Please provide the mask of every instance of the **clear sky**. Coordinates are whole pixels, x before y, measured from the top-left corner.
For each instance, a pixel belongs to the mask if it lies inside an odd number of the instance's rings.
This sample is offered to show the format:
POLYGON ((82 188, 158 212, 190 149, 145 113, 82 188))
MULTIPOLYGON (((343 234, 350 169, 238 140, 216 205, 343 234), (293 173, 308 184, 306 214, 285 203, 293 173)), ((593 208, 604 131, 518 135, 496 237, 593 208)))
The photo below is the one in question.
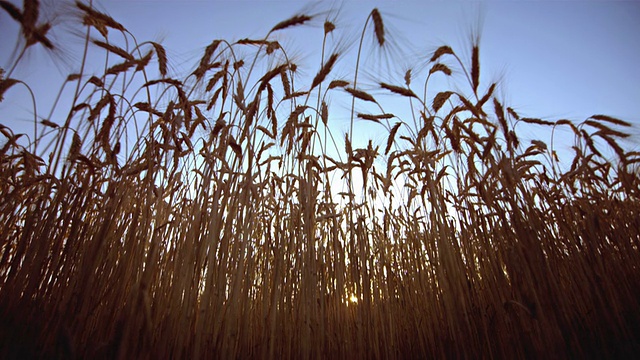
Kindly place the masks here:
MULTIPOLYGON (((593 114, 605 114, 625 119, 640 127, 640 1, 493 1, 471 2, 417 1, 346 1, 325 3, 312 9, 311 12, 336 8, 341 10, 336 24, 359 34, 369 12, 375 7, 379 8, 391 41, 404 51, 426 59, 434 49, 443 44, 450 44, 456 51, 469 56, 469 31, 476 28, 472 24, 481 24, 481 71, 484 84, 497 79, 502 80, 501 94, 508 104, 525 116, 555 119, 564 118, 580 121, 593 114)), ((304 1, 207 1, 105 0, 94 2, 98 9, 107 13, 120 22, 140 41, 151 40, 161 41, 168 50, 170 61, 175 68, 195 66, 206 45, 215 39, 261 38, 277 23, 306 8, 304 1)), ((69 52, 59 56, 66 61, 44 59, 43 52, 37 52, 12 75, 24 80, 35 89, 40 114, 48 113, 47 103, 58 88, 55 76, 65 76, 78 66, 75 62, 81 55, 69 52)), ((308 62, 306 71, 312 75, 318 70, 323 15, 312 26, 276 34, 282 43, 302 55, 302 65, 308 62)), ((0 10, 0 66, 6 69, 13 49, 17 27, 7 14, 0 10)), ((12 89, 5 102, 0 104, 0 123, 14 127, 29 125, 24 114, 8 117, 25 97, 25 91, 12 89)), ((59 33, 56 39, 70 48, 81 40, 59 33)), ((640 136, 636 135, 627 145, 636 148, 640 146, 640 136)), ((397 77, 396 84, 402 84, 402 77, 397 77)))

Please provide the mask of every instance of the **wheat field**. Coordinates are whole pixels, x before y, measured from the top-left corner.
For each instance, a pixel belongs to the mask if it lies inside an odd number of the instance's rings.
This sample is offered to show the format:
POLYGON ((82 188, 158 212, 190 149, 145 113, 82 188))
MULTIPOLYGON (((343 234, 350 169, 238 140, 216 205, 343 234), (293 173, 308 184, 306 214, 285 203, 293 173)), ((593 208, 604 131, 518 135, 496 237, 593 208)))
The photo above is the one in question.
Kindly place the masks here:
MULTIPOLYGON (((545 119, 520 115, 498 96, 499 83, 482 83, 480 43, 469 44, 467 60, 447 44, 437 48, 417 67, 394 79, 370 80, 359 66, 365 54, 383 54, 390 41, 384 15, 375 9, 363 14, 354 73, 335 72, 345 58, 345 48, 330 45, 330 34, 340 29, 329 17, 303 12, 274 25, 263 38, 212 41, 189 72, 176 75, 162 43, 139 40, 114 18, 79 0, 68 7, 85 39, 82 65, 60 85, 72 93, 71 107, 56 103, 57 120, 34 115, 33 131, 25 134, 2 124, 0 131, 0 358, 86 359, 220 359, 537 358, 629 358, 640 351, 640 154, 622 145, 633 124, 601 113, 582 120, 545 119), (276 39, 278 34, 314 21, 323 23, 322 59, 308 77, 300 73, 296 61, 276 39), (572 135, 572 152, 562 157, 552 139, 523 140, 518 128, 566 131, 572 135), (341 109, 330 106, 335 98, 348 99, 349 130, 341 133, 330 126, 341 109), (87 54, 98 54, 105 62, 101 74, 85 72, 87 54), (377 126, 384 138, 360 139, 354 126, 377 126), (434 79, 457 77, 466 90, 433 87, 434 79)), ((39 1, 25 0, 22 7, 0 0, 1 9, 20 26, 18 64, 32 47, 55 50, 59 46, 47 36, 53 25, 41 19, 39 1)), ((15 65, 0 72, 0 99, 30 85, 13 77, 15 65)))

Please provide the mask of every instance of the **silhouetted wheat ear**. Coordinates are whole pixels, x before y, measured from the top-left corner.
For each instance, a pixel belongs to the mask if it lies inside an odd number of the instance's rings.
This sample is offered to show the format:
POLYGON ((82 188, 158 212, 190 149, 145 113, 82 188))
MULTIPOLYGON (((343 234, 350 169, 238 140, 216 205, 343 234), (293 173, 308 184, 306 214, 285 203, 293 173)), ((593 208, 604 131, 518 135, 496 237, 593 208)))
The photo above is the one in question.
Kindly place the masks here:
POLYGON ((325 80, 326 76, 330 73, 336 62, 338 58, 338 54, 336 53, 331 54, 326 62, 319 71, 313 79, 311 85, 311 89, 313 89, 325 80))
POLYGON ((374 30, 379 46, 383 46, 385 42, 385 34, 383 21, 378 9, 374 8, 371 13, 372 18, 374 23, 374 30))
POLYGON ((479 46, 475 45, 472 50, 472 64, 471 73, 473 88, 474 92, 477 93, 478 85, 479 87, 480 75, 480 71, 479 50, 479 46))
POLYGON ((279 30, 283 30, 290 27, 300 25, 312 19, 312 17, 307 15, 296 15, 275 25, 271 30, 271 32, 274 32, 279 30))

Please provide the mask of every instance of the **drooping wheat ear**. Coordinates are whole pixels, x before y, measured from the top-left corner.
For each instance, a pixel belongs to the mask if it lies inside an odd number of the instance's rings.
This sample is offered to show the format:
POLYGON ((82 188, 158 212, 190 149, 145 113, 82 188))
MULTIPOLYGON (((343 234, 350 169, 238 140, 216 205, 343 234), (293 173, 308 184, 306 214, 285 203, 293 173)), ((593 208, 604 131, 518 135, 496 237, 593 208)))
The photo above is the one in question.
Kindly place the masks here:
POLYGON ((408 86, 410 86, 411 83, 412 71, 411 69, 408 69, 405 73, 404 77, 405 83, 408 86))
POLYGON ((136 64, 136 62, 127 60, 122 63, 117 64, 109 68, 105 73, 105 74, 110 75, 115 75, 127 71, 136 64))
POLYGON ((412 90, 398 86, 392 85, 385 83, 381 82, 380 85, 381 87, 390 91, 397 94, 407 97, 413 97, 417 98, 417 96, 412 90))
POLYGON ((322 67, 318 73, 317 73, 312 82, 310 90, 314 88, 324 81, 324 80, 328 74, 329 74, 336 62, 338 57, 338 53, 333 53, 322 67))
POLYGON ((448 91, 443 91, 445 92, 441 92, 436 95, 433 101, 432 107, 435 112, 436 112, 440 109, 453 93, 454 92, 448 91))
POLYGON ((496 83, 492 83, 487 92, 480 100, 479 98, 477 105, 475 105, 479 108, 482 108, 492 95, 497 85, 496 83))
POLYGON ((587 120, 583 123, 590 126, 594 127, 600 130, 601 131, 598 131, 611 136, 614 136, 622 138, 626 138, 630 136, 630 134, 621 132, 621 131, 614 130, 603 124, 596 121, 591 120, 587 120))
POLYGON ((144 69, 149 63, 152 57, 153 53, 153 51, 149 50, 146 54, 139 59, 136 60, 137 65, 135 71, 140 71, 144 69))
POLYGON ((77 132, 74 131, 73 136, 72 143, 69 152, 68 157, 68 161, 73 162, 77 157, 80 153, 80 152, 82 145, 82 140, 80 136, 77 132))
POLYGON ((372 95, 361 90, 359 90, 352 88, 344 88, 344 90, 348 92, 356 98, 358 98, 365 101, 376 102, 372 95))
POLYGON ((395 136, 398 130, 402 123, 401 122, 397 122, 393 127, 390 132, 390 134, 387 140, 387 142, 385 150, 385 154, 386 156, 389 152, 394 141, 395 136))
POLYGON ((349 82, 345 80, 332 80, 329 85, 328 89, 332 89, 338 87, 344 87, 349 85, 349 82))
POLYGON ((280 30, 282 30, 286 28, 303 24, 308 21, 312 19, 312 17, 307 15, 296 15, 292 17, 277 24, 272 28, 270 32, 274 32, 280 30))
POLYGON ((432 74, 439 71, 444 73, 445 75, 450 76, 452 73, 451 69, 445 65, 441 63, 437 63, 433 65, 429 71, 429 74, 432 74))
POLYGON ((109 105, 107 116, 103 122, 99 132, 97 136, 106 152, 110 152, 109 138, 111 133, 111 130, 115 122, 116 103, 115 100, 111 94, 107 93, 105 96, 109 105))
POLYGON ((440 47, 435 51, 430 60, 430 62, 433 62, 439 59, 442 55, 449 54, 454 55, 452 48, 446 45, 440 47))
POLYGON ((285 94, 285 96, 289 96, 291 93, 291 84, 289 79, 287 75, 286 68, 282 68, 284 69, 280 72, 280 75, 283 87, 285 94))
POLYGON ((494 111, 498 119, 500 125, 504 133, 507 134, 509 129, 505 116, 504 117, 504 112, 502 104, 496 99, 494 97, 494 111))
POLYGON ((2 0, 1 2, 0 0, 0 7, 2 7, 12 18, 18 22, 23 23, 23 17, 22 13, 19 8, 18 8, 13 4, 7 1, 2 0))
POLYGON ((1 103, 3 99, 3 95, 5 92, 7 90, 12 86, 21 81, 15 79, 9 78, 5 78, 7 79, 0 79, 0 101, 1 103))
POLYGON ((328 107, 325 101, 323 101, 321 105, 321 118, 323 122, 323 123, 326 127, 328 123, 328 107))
POLYGON ((221 42, 220 40, 214 40, 207 46, 198 66, 198 67, 193 73, 198 81, 201 79, 209 68, 209 63, 213 54, 221 42))
POLYGON ((132 55, 123 49, 117 46, 98 40, 94 40, 93 43, 98 46, 103 48, 108 51, 113 53, 127 60, 129 60, 133 61, 134 59, 133 55, 132 55))
POLYGON ((599 131, 594 134, 600 137, 606 141, 609 145, 609 146, 613 148, 615 152, 618 156, 621 162, 624 163, 626 159, 626 155, 624 151, 612 137, 606 132, 602 131, 599 131))
POLYGON ((347 155, 348 159, 349 163, 350 162, 353 156, 353 152, 351 143, 349 139, 349 134, 346 134, 345 132, 345 151, 347 155))
POLYGON ((87 16, 83 20, 86 25, 92 25, 96 27, 105 37, 106 35, 106 29, 98 28, 104 26, 109 27, 121 31, 126 31, 125 27, 111 17, 107 15, 97 11, 91 7, 86 5, 79 1, 76 1, 76 6, 81 10, 85 12, 87 16))
POLYGON ((540 125, 545 125, 550 126, 548 125, 553 125, 556 123, 549 121, 536 118, 521 118, 520 120, 526 123, 530 123, 540 125))
POLYGON ((377 114, 369 114, 359 113, 358 112, 357 117, 367 120, 378 122, 381 120, 388 119, 395 117, 395 115, 390 113, 377 114))
POLYGON ((580 134, 579 130, 578 129, 574 124, 572 121, 565 119, 560 119, 555 122, 556 125, 567 125, 571 128, 575 135, 579 136, 580 134))
POLYGON ((592 118, 591 119, 608 122, 618 125, 628 127, 633 126, 628 122, 609 116, 605 115, 594 115, 590 117, 592 118))
POLYGON ((42 119, 44 120, 41 120, 41 124, 48 127, 55 128, 59 128, 59 125, 56 123, 46 119, 42 119))
POLYGON ((378 41, 379 46, 383 46, 385 41, 385 37, 384 26, 381 16, 378 9, 374 8, 371 13, 372 18, 374 23, 374 29, 377 41, 378 41))
POLYGON ((164 48, 161 44, 155 42, 151 42, 151 43, 155 50, 157 55, 159 71, 162 77, 165 77, 167 73, 167 57, 166 52, 164 48))

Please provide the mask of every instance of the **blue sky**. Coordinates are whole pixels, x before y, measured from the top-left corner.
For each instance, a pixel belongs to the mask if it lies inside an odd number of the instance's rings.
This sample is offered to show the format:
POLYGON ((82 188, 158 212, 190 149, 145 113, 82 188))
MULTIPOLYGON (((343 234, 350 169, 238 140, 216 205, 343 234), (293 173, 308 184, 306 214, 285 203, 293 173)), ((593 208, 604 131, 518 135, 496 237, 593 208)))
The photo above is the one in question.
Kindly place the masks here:
MULTIPOLYGON (((507 104, 526 116, 554 119, 565 118, 580 121, 593 114, 606 114, 635 123, 634 133, 639 135, 640 117, 640 39, 640 2, 624 1, 494 1, 472 2, 408 1, 347 1, 322 4, 311 8, 311 13, 339 7, 338 25, 359 34, 369 12, 375 7, 379 8, 389 35, 388 40, 417 59, 410 62, 410 56, 402 55, 401 59, 415 66, 441 44, 450 44, 459 54, 469 56, 469 30, 478 29, 472 25, 481 23, 481 86, 499 79, 502 83, 500 94, 507 104)), ((94 2, 98 9, 109 14, 124 25, 139 41, 160 40, 168 50, 170 61, 176 70, 195 65, 205 46, 215 39, 261 38, 277 23, 305 8, 305 1, 194 1, 114 0, 94 2)), ((36 50, 12 76, 27 81, 36 93, 39 114, 46 114, 62 79, 76 67, 79 55, 70 50, 50 60, 46 53, 36 50)), ((312 75, 318 70, 324 14, 310 26, 276 35, 279 40, 299 54, 308 74, 312 75)), ((14 128, 31 127, 25 112, 13 113, 18 109, 26 110, 24 89, 12 89, 4 103, 0 103, 0 123, 14 128)), ((17 28, 5 13, 0 12, 0 33, 4 34, 0 40, 0 66, 6 69, 13 49, 17 28)), ((69 49, 80 44, 79 38, 59 32, 57 39, 69 49)), ((640 136, 635 135, 626 145, 636 148, 640 146, 640 136)), ((387 79, 397 78, 396 84, 402 84, 402 77, 384 73, 387 79)), ((387 70, 383 67, 368 69, 374 75, 387 70)), ((523 134, 535 139, 537 133, 523 134)))

